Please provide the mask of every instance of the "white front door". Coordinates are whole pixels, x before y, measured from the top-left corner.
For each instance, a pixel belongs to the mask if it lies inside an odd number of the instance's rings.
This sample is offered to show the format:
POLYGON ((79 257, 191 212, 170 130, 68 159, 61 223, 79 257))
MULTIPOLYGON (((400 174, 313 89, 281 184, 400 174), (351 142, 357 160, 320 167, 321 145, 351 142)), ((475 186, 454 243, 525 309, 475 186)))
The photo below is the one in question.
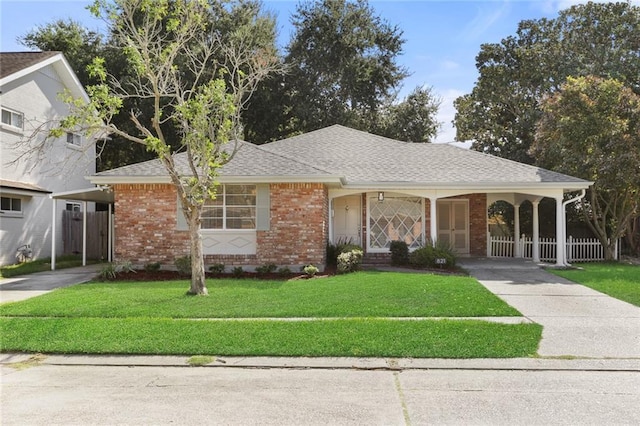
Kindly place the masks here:
POLYGON ((344 242, 350 242, 354 244, 361 245, 361 222, 362 218, 361 195, 354 195, 352 196, 346 196, 333 199, 333 243, 344 242))
POLYGON ((468 200, 437 200, 438 240, 450 245, 455 249, 458 254, 469 254, 469 232, 468 209, 468 200))

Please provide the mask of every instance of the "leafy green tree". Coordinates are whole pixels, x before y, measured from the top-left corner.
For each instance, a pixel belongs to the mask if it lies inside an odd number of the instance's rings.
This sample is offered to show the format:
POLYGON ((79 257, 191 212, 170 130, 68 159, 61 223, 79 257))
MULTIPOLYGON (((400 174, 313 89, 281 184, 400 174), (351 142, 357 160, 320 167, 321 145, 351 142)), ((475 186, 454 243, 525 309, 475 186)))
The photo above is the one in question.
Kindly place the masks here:
POLYGON ((431 142, 437 135, 440 125, 436 117, 441 101, 433 92, 432 88, 428 87, 416 87, 402 102, 390 105, 385 108, 386 115, 380 124, 381 128, 376 132, 381 135, 398 140, 410 142, 431 142))
POLYGON ((305 132, 335 124, 341 124, 361 129, 370 129, 372 124, 378 123, 380 108, 408 74, 404 68, 397 64, 396 59, 401 52, 403 43, 402 32, 397 26, 392 26, 376 15, 366 0, 322 0, 324 1, 300 3, 291 20, 296 32, 287 48, 287 54, 284 61, 289 71, 284 80, 291 110, 288 116, 293 122, 288 126, 297 131, 305 132))
POLYGON ((582 201, 581 211, 590 228, 599 239, 605 250, 605 257, 612 260, 616 240, 632 230, 631 225, 640 214, 640 96, 617 80, 588 76, 575 78, 569 77, 557 92, 542 101, 542 116, 537 127, 536 140, 531 151, 541 164, 554 170, 594 181, 588 197, 582 201))
POLYGON ((457 113, 454 121, 457 131, 456 140, 473 140, 473 149, 527 163, 534 163, 528 151, 534 140, 536 123, 541 115, 540 103, 545 96, 557 90, 569 76, 595 75, 619 80, 636 92, 640 94, 640 7, 627 3, 589 3, 562 10, 556 19, 527 20, 520 23, 516 35, 505 38, 498 44, 483 44, 475 62, 480 75, 471 93, 458 98, 455 102, 457 113))
POLYGON ((120 80, 109 74, 103 57, 96 57, 89 68, 91 77, 99 78, 100 83, 86 88, 91 100, 88 105, 68 98, 73 112, 52 135, 80 127, 93 131, 105 132, 145 147, 162 162, 175 187, 189 228, 191 265, 191 294, 206 294, 203 253, 200 235, 202 209, 206 199, 215 197, 218 169, 232 158, 235 149, 226 143, 239 139, 242 132, 241 113, 258 82, 278 67, 277 55, 270 44, 260 47, 254 45, 255 29, 251 23, 223 32, 211 23, 211 6, 203 0, 97 0, 90 10, 109 24, 112 43, 123 48, 132 79, 120 80), (134 130, 120 128, 114 121, 123 108, 124 100, 145 101, 140 104, 151 109, 151 113, 135 108, 136 103, 129 103, 132 107, 125 112, 134 130), (166 129, 169 123, 179 149, 172 148, 166 129), (186 167, 180 166, 175 159, 178 151, 186 154, 186 167))

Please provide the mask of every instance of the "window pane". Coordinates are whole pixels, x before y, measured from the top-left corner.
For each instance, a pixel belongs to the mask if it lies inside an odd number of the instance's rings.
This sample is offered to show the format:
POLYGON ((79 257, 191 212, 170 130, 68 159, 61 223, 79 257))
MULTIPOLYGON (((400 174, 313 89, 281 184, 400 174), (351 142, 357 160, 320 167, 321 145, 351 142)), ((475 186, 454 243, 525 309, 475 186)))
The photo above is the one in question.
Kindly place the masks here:
POLYGON ((226 206, 255 206, 256 202, 256 198, 255 195, 231 195, 227 194, 226 199, 226 206))
POLYGON ((15 198, 17 199, 12 199, 12 206, 11 206, 13 211, 21 211, 21 199, 19 199, 15 198))
POLYGON ((256 186, 254 185, 227 185, 225 186, 226 194, 228 195, 247 194, 254 195, 255 197, 256 191, 256 186))
POLYGON ((204 206, 201 216, 203 229, 221 229, 223 221, 222 217, 223 211, 221 207, 212 207, 204 206))
POLYGON ((5 211, 9 211, 11 208, 11 199, 6 197, 1 197, 0 202, 0 209, 5 211))
POLYGON ((227 218, 227 224, 226 229, 256 229, 255 222, 255 218, 227 218))
POLYGON ((3 109, 2 112, 2 119, 1 117, 2 123, 6 124, 11 125, 11 112, 3 109))
POLYGON ((227 220, 226 224, 227 229, 255 229, 255 207, 227 207, 227 220))
POLYGON ((20 128, 23 128, 23 118, 22 114, 16 113, 14 113, 13 116, 13 125, 20 128))

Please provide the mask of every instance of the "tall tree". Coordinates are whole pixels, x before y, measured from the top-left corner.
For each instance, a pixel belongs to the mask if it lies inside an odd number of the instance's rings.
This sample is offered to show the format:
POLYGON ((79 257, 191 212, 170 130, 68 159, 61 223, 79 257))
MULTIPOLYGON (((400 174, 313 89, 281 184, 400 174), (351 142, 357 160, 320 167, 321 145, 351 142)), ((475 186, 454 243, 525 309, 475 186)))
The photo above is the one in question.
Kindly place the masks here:
POLYGON ((241 113, 258 82, 278 67, 277 55, 270 44, 256 47, 253 21, 224 32, 212 23, 211 6, 203 0, 96 0, 91 10, 108 23, 112 41, 123 48, 133 78, 122 81, 109 74, 103 58, 97 57, 90 67, 91 76, 100 79, 101 83, 87 87, 91 102, 88 106, 68 98, 73 113, 62 121, 54 136, 67 130, 82 127, 90 131, 104 131, 134 143, 141 144, 154 153, 164 166, 176 190, 189 227, 191 263, 191 294, 206 294, 203 252, 200 234, 202 205, 209 198, 214 197, 218 169, 230 159, 235 149, 226 143, 239 139, 242 132, 241 113), (134 102, 126 113, 132 125, 132 130, 120 128, 114 121, 124 104, 124 100, 150 100, 151 112, 136 108, 134 102), (186 154, 187 166, 182 168, 175 157, 178 152, 186 154), (176 139, 172 148, 165 130, 169 124, 176 139))
POLYGON ((558 90, 561 84, 570 76, 596 75, 606 78, 615 78, 640 94, 640 7, 628 3, 589 3, 562 10, 556 19, 527 20, 520 23, 516 35, 505 38, 499 44, 483 44, 475 62, 480 75, 471 93, 458 98, 455 102, 457 113, 454 121, 457 131, 456 140, 473 140, 473 149, 532 164, 534 160, 529 153, 529 149, 534 140, 535 126, 541 115, 540 103, 544 96, 558 90))
POLYGON ((604 247, 606 259, 612 259, 615 245, 619 238, 632 231, 632 225, 640 213, 640 96, 617 80, 589 76, 575 78, 569 77, 557 92, 542 101, 543 113, 537 127, 536 140, 532 148, 532 154, 545 166, 558 171, 595 181, 587 199, 583 199, 580 210, 589 226, 604 247))
POLYGON ((324 0, 299 4, 292 20, 295 32, 288 46, 284 62, 289 72, 274 89, 283 90, 286 101, 279 104, 286 110, 276 111, 277 128, 292 134, 309 131, 335 124, 340 124, 368 130, 378 122, 380 109, 407 75, 407 71, 395 62, 402 49, 402 32, 396 26, 392 26, 376 15, 366 0, 324 0))
POLYGON ((379 124, 380 126, 377 132, 381 135, 398 140, 410 142, 431 142, 437 135, 440 125, 436 117, 441 101, 433 92, 432 87, 416 87, 402 102, 389 105, 383 110, 383 118, 379 124))

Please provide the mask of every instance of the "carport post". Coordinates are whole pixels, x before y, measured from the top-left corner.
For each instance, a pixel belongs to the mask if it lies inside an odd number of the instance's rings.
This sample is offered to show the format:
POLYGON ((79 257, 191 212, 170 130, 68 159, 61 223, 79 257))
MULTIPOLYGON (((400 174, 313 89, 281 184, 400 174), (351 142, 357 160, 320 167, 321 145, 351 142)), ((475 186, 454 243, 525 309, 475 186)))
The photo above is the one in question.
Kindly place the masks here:
POLYGON ((112 262, 113 238, 113 232, 112 209, 112 205, 110 202, 108 205, 108 262, 110 263, 112 262))
POLYGON ((83 248, 82 265, 86 267, 86 263, 87 241, 87 203, 86 201, 82 201, 83 217, 83 248))
POLYGON ((560 267, 566 266, 565 257, 565 241, 564 230, 565 224, 563 200, 563 196, 561 194, 559 197, 555 197, 556 205, 556 265, 560 267))
POLYGON ((430 199, 430 235, 432 243, 435 247, 437 240, 437 204, 437 199, 434 195, 430 199))
POLYGON ((537 201, 532 201, 533 211, 533 262, 540 263, 539 236, 539 201, 535 200, 537 201))
POLYGON ((514 258, 518 258, 523 257, 521 252, 520 241, 520 204, 516 203, 514 205, 514 258))
POLYGON ((57 200, 52 197, 52 221, 51 244, 51 270, 55 270, 56 252, 56 208, 57 200))

